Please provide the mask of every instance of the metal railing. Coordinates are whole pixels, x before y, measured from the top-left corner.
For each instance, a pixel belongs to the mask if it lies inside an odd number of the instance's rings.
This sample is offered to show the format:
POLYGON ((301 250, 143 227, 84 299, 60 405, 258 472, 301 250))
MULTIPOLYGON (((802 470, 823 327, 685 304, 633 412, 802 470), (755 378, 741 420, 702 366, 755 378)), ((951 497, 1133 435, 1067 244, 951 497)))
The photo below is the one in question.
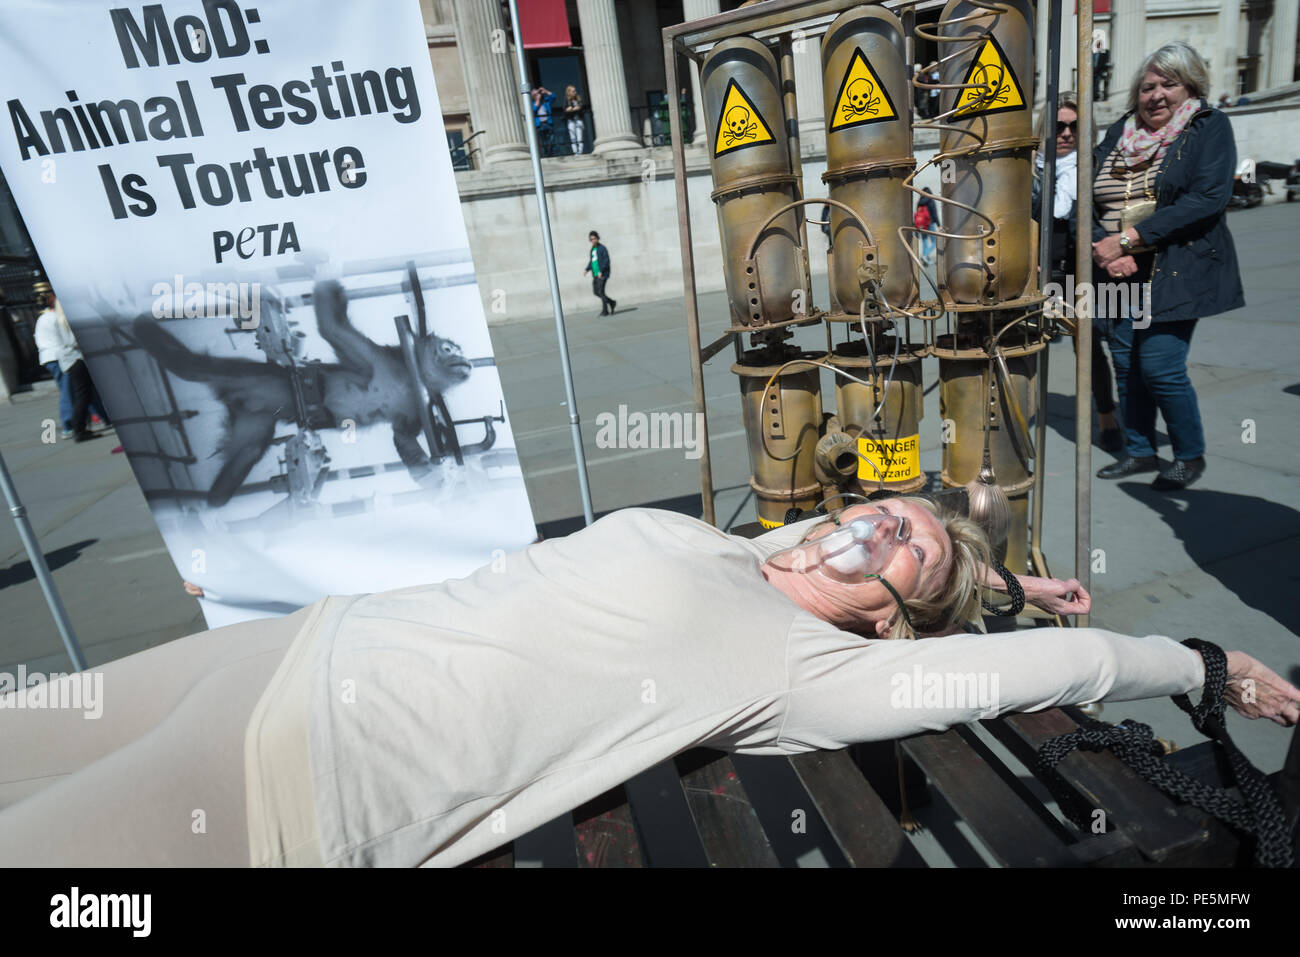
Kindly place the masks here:
MULTIPOLYGON (((666 102, 653 106, 635 106, 631 108, 634 133, 641 139, 643 146, 671 146, 669 107, 666 102)), ((679 105, 684 136, 688 142, 693 140, 695 129, 695 111, 692 103, 684 102, 679 105)))

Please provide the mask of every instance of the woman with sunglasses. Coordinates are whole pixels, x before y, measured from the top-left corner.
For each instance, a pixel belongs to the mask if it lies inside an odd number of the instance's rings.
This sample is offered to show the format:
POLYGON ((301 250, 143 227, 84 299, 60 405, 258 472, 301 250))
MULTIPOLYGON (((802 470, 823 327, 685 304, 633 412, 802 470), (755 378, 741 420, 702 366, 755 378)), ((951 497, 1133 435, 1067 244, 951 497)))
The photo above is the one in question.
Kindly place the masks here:
MULTIPOLYGON (((1055 134, 1056 167, 1054 188, 1050 192, 1051 213, 1050 280, 1063 290, 1071 286, 1065 279, 1076 270, 1078 103, 1073 90, 1059 94, 1055 134)), ((1092 390, 1101 431, 1098 446, 1114 454, 1123 448, 1123 439, 1116 417, 1116 402, 1109 358, 1103 348, 1104 335, 1095 333, 1092 339, 1092 390)), ((1032 214, 1037 222, 1040 214, 1041 181, 1045 170, 1045 159, 1041 148, 1036 159, 1032 214)), ((1041 130, 1040 141, 1046 146, 1047 132, 1045 122, 1041 130)))
POLYGON ((1188 347, 1198 319, 1242 307, 1244 299, 1236 252, 1225 218, 1236 168, 1235 142, 1229 119, 1203 99, 1209 88, 1208 66, 1198 53, 1183 41, 1173 41, 1148 56, 1132 82, 1128 112, 1110 128, 1094 155, 1093 226, 1094 283, 1125 283, 1129 290, 1127 310, 1118 297, 1097 296, 1096 325, 1107 333, 1115 363, 1126 448, 1120 460, 1098 471, 1099 478, 1118 479, 1141 473, 1158 472, 1152 488, 1167 491, 1186 488, 1198 480, 1205 470, 1205 439, 1196 396, 1188 374, 1188 347), (1174 462, 1163 466, 1157 456, 1157 411, 1163 416, 1172 447, 1174 462), (1134 308, 1134 293, 1140 297, 1142 309, 1134 308))
MULTIPOLYGON (((1131 638, 1094 629, 1046 629, 996 635, 958 634, 913 642, 912 636, 967 629, 978 616, 989 545, 976 525, 919 499, 893 499, 819 516, 746 541, 682 514, 648 509, 622 509, 577 532, 500 558, 466 578, 381 594, 329 598, 283 619, 247 623, 181 639, 103 667, 102 717, 0 704, 0 840, 0 864, 104 864, 453 866, 472 860, 687 749, 702 746, 760 755, 792 754, 902 736, 1015 711, 1191 692, 1205 682, 1199 654, 1164 637, 1131 638), (998 700, 899 704, 892 691, 916 670, 997 675, 998 700), (203 833, 191 829, 196 808, 203 810, 203 833)), ((1255 679, 1255 702, 1233 701, 1242 712, 1292 724, 1300 715, 1300 691, 1243 654, 1228 655, 1234 677, 1255 679)), ((1088 598, 1076 582, 1026 580, 1025 591, 1038 604, 1066 614, 1088 609, 1088 598)))

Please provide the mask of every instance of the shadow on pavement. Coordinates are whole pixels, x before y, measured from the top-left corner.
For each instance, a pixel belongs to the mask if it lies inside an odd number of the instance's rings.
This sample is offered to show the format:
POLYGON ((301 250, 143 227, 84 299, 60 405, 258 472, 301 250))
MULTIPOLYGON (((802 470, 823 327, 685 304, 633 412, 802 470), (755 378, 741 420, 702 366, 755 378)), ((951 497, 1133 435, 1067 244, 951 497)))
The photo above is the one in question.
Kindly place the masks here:
POLYGON ((1165 521, 1198 567, 1215 578, 1244 603, 1272 617, 1292 635, 1300 635, 1300 604, 1296 597, 1300 587, 1300 567, 1294 561, 1286 538, 1300 535, 1300 511, 1260 497, 1194 488, 1172 493, 1155 492, 1146 484, 1121 482, 1119 488, 1148 506, 1165 521))
MULTIPOLYGON (((45 560, 50 570, 54 571, 76 560, 84 550, 97 543, 97 539, 85 540, 45 553, 45 560)), ((0 569, 0 589, 27 582, 35 578, 34 568, 28 559, 0 569)))

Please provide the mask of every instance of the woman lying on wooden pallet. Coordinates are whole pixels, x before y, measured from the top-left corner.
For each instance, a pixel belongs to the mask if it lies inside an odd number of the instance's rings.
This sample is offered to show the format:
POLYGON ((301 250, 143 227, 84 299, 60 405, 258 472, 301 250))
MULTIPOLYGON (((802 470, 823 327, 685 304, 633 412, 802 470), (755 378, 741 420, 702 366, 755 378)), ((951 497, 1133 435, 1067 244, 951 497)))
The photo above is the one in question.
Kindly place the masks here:
MULTIPOLYGON (((623 509, 566 538, 540 542, 459 580, 372 595, 327 598, 282 619, 251 622, 181 639, 102 667, 102 718, 39 707, 28 690, 24 703, 0 700, 0 864, 457 865, 498 847, 682 751, 698 746, 763 755, 789 754, 899 737, 1014 711, 1193 692, 1205 681, 1200 655, 1165 637, 1128 637, 1092 628, 904 640, 969 627, 978 619, 989 546, 976 525, 919 499, 894 499, 796 523, 748 542, 678 513, 623 509), (997 700, 933 700, 931 695, 898 695, 899 679, 912 683, 922 674, 982 678, 997 700)), ((1289 725, 1300 719, 1300 691, 1242 652, 1232 652, 1230 702, 1240 713, 1289 725), (1245 678, 1254 680, 1253 702, 1237 691, 1245 678)), ((1024 579, 1028 600, 1060 615, 1087 611, 1088 597, 1075 582, 1024 579)))

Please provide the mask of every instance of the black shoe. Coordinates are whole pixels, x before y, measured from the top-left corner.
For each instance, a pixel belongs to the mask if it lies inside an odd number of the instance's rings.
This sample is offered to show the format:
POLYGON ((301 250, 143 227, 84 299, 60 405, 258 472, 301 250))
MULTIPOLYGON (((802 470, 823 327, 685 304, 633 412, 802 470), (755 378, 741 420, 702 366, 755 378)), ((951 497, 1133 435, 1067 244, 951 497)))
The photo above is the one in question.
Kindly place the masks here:
POLYGON ((1098 445, 1102 450, 1116 455, 1124 449, 1124 440, 1121 431, 1117 428, 1111 429, 1103 429, 1098 445))
POLYGON ((608 315, 609 314, 607 310, 602 309, 602 311, 599 315, 600 317, 604 317, 608 315))
POLYGON ((74 441, 78 443, 91 440, 97 439, 101 437, 99 433, 86 431, 75 434, 74 441))
POLYGON ((616 300, 610 299, 610 314, 612 315, 616 310, 617 304, 616 300))
POLYGON ((1204 456, 1188 460, 1175 460, 1172 465, 1162 470, 1151 486, 1155 490, 1166 491, 1182 489, 1191 485, 1199 479, 1204 473, 1206 466, 1204 456))
POLYGON ((1145 456, 1143 457, 1127 457, 1100 469, 1096 474, 1098 478, 1109 479, 1117 479, 1140 473, 1158 471, 1160 462, 1156 456, 1145 456))

